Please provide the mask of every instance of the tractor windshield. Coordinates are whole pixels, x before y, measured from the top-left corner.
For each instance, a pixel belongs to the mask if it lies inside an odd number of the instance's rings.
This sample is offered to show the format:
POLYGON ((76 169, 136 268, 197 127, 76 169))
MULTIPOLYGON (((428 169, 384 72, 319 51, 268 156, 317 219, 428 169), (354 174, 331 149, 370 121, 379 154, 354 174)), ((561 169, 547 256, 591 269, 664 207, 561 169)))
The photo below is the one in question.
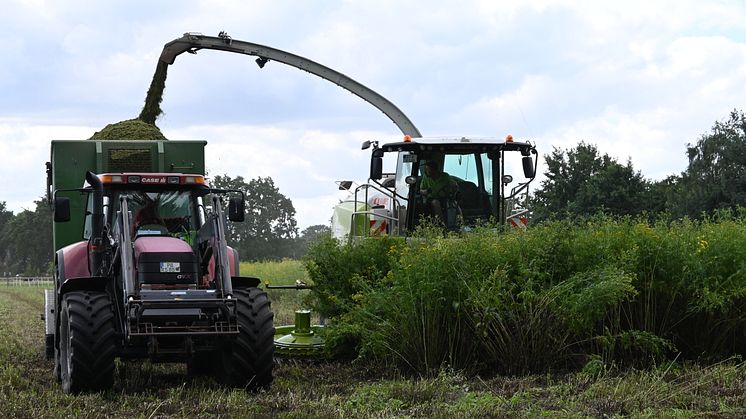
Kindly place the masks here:
MULTIPOLYGON (((106 224, 113 228, 117 227, 116 218, 121 211, 120 197, 126 197, 129 222, 132 230, 130 235, 170 235, 191 242, 200 225, 198 214, 199 203, 201 199, 195 191, 185 190, 166 190, 150 191, 121 189, 119 190, 109 190, 104 197, 104 211, 106 219, 106 224)), ((92 195, 89 195, 84 230, 84 238, 89 239, 91 232, 91 221, 90 212, 92 195)))
POLYGON ((167 233, 174 235, 186 234, 199 228, 194 222, 194 199, 190 191, 166 191, 154 192, 132 191, 128 195, 128 209, 133 214, 132 223, 133 229, 138 235, 159 234, 167 233))

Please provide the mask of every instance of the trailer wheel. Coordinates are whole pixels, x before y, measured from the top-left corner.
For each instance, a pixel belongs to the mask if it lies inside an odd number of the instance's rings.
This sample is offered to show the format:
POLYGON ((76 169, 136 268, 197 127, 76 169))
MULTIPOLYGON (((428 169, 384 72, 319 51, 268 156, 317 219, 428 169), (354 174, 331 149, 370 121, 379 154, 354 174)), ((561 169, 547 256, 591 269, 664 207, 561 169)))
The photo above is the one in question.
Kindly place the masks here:
POLYGON ((274 336, 273 315, 269 298, 265 292, 257 288, 247 288, 245 289, 234 289, 234 295, 237 301, 236 308, 237 321, 239 326, 239 335, 225 344, 222 351, 222 372, 220 380, 231 386, 247 388, 251 390, 269 387, 273 379, 272 373, 274 350, 274 336))
POLYGON ((94 291, 73 291, 65 294, 61 305, 60 322, 60 335, 59 366, 62 388, 65 393, 78 393, 84 391, 99 391, 111 388, 113 384, 114 362, 116 347, 114 317, 111 300, 107 293, 94 291))

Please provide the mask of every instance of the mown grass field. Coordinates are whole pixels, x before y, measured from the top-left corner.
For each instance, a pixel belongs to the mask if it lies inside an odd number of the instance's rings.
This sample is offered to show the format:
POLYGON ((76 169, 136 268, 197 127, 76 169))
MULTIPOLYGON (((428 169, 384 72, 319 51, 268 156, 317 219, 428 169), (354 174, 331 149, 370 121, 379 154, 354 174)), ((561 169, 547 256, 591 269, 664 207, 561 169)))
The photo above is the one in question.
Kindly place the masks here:
MULTIPOLYGON (((667 363, 641 371, 633 370, 600 369, 576 373, 531 375, 519 377, 471 377, 445 369, 439 375, 429 378, 405 377, 364 368, 350 362, 278 362, 275 369, 275 381, 271 389, 257 393, 223 388, 208 378, 188 379, 183 365, 154 365, 147 362, 118 363, 114 389, 104 393, 73 396, 63 394, 53 377, 52 363, 43 358, 43 322, 38 318, 43 309, 43 291, 41 287, 1 285, 0 290, 0 402, 3 417, 123 417, 134 418, 169 417, 340 417, 593 417, 616 416, 654 417, 746 417, 746 365, 736 360, 707 365, 667 363)), ((257 276, 275 283, 290 283, 304 273, 299 262, 242 264, 242 274, 257 276)), ((300 304, 305 291, 272 291, 273 306, 278 315, 278 324, 300 304)))
MULTIPOLYGON (((308 277, 301 262, 293 260, 284 260, 277 262, 242 262, 240 266, 241 275, 256 277, 262 280, 263 288, 266 284, 275 285, 291 285, 298 281, 307 281, 308 277)), ((267 289, 268 294, 272 302, 276 325, 292 324, 294 320, 294 310, 308 307, 305 301, 309 295, 310 291, 306 290, 267 289)))

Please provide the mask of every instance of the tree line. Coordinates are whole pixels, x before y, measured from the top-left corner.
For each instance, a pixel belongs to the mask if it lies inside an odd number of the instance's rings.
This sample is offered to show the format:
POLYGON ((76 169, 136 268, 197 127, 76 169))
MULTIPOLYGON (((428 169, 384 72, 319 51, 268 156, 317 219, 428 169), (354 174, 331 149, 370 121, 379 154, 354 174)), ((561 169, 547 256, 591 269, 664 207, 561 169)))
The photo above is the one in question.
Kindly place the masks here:
POLYGON ((52 220, 51 209, 46 200, 40 199, 34 203, 34 210, 26 209, 16 214, 8 210, 5 202, 0 202, 0 275, 4 276, 23 275, 21 276, 47 275, 51 272, 52 250, 52 220))
POLYGON ((218 175, 211 180, 214 188, 241 190, 244 194, 246 206, 246 220, 241 223, 230 223, 227 227, 228 244, 239 250, 241 260, 272 260, 286 258, 299 258, 305 255, 310 243, 320 236, 331 233, 331 227, 323 225, 312 225, 299 233, 295 216, 295 209, 291 200, 281 193, 270 177, 258 177, 247 182, 240 176, 233 178, 226 175, 218 175))
POLYGON ((582 142, 573 148, 566 150, 556 148, 549 154, 544 156, 547 167, 545 177, 530 203, 535 223, 543 220, 581 217, 602 212, 611 215, 654 216, 664 213, 675 219, 684 218, 699 219, 718 210, 746 208, 746 117, 742 111, 733 110, 725 120, 716 122, 709 132, 700 136, 696 142, 687 145, 688 166, 684 171, 657 181, 646 179, 641 172, 635 170, 631 161, 621 163, 607 154, 601 154, 595 145, 582 142))

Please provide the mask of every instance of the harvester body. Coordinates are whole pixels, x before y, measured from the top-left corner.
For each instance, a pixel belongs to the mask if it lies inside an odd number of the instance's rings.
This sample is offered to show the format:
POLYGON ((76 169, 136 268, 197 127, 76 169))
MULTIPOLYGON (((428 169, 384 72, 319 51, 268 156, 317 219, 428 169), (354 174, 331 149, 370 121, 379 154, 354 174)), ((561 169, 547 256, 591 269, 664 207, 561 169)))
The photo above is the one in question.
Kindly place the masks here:
POLYGON ((46 291, 47 356, 55 359, 57 376, 66 392, 106 389, 112 385, 115 358, 148 358, 157 362, 186 362, 193 372, 211 372, 228 384, 256 388, 268 385, 272 381, 273 327, 270 303, 265 293, 257 288, 260 280, 238 276, 238 253, 226 245, 226 205, 230 221, 243 221, 243 192, 209 188, 204 179, 204 142, 136 141, 54 141, 52 145, 52 160, 48 166, 51 194, 54 202, 55 289, 46 291), (70 186, 79 175, 77 188, 70 186))
MULTIPOLYGON (((372 148, 369 182, 350 189, 350 198, 335 207, 332 224, 333 234, 338 238, 382 235, 407 236, 424 220, 429 218, 452 230, 469 227, 488 222, 525 227, 528 212, 527 205, 528 188, 536 173, 536 148, 531 143, 514 141, 510 138, 503 140, 484 138, 413 138, 405 136, 404 141, 382 144, 366 141, 362 149, 372 148), (428 190, 422 187, 428 176, 425 168, 429 161, 452 180, 452 190, 446 195, 438 197, 428 196, 428 190), (384 161, 395 161, 395 167, 384 174, 384 161)), ((346 186, 349 182, 340 182, 346 186)))

